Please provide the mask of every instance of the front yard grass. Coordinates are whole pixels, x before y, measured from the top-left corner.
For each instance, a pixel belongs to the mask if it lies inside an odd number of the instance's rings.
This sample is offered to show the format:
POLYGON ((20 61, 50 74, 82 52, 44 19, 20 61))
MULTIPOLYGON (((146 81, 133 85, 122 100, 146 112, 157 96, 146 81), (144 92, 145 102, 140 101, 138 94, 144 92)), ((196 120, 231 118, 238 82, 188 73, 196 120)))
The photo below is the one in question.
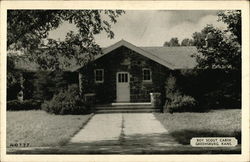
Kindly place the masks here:
POLYGON ((169 132, 172 137, 181 144, 188 145, 190 144, 190 139, 194 137, 235 137, 238 141, 238 143, 241 143, 241 109, 232 109, 230 110, 213 110, 209 112, 203 113, 172 113, 174 114, 166 113, 154 113, 155 117, 160 121, 169 132))
POLYGON ((90 114, 86 115, 52 115, 40 110, 36 111, 7 111, 7 148, 17 143, 18 144, 28 143, 30 147, 53 146, 62 145, 66 144, 73 135, 77 132, 84 126, 91 116, 90 114))

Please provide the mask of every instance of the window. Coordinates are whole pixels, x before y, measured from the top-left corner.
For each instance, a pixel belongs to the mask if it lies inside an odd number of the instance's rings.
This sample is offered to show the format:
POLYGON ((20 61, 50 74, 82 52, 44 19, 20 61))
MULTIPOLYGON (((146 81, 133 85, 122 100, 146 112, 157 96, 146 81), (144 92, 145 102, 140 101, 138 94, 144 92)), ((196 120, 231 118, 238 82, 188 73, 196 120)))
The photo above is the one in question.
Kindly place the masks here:
POLYGON ((103 83, 104 81, 104 69, 96 69, 95 72, 95 82, 98 83, 103 83))
POLYGON ((146 68, 144 68, 143 71, 143 81, 146 82, 151 82, 152 81, 151 74, 152 74, 150 69, 146 68))
POLYGON ((118 73, 118 83, 127 83, 128 81, 128 73, 118 73))

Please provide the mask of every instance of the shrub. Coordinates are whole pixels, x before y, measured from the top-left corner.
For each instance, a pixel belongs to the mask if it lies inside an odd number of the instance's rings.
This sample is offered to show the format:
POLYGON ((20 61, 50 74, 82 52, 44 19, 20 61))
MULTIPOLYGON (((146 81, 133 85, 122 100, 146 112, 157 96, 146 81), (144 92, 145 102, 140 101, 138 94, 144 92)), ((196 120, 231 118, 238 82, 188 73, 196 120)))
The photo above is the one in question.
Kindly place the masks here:
POLYGON ((170 100, 166 101, 165 106, 165 108, 164 108, 166 112, 171 112, 169 113, 178 112, 189 112, 198 111, 197 107, 198 103, 197 102, 193 97, 185 95, 182 95, 178 93, 176 93, 176 94, 172 96, 170 100))
POLYGON ((37 110, 41 109, 41 101, 37 100, 32 100, 32 99, 30 100, 24 100, 23 102, 17 101, 19 100, 15 100, 7 101, 7 110, 13 111, 22 110, 37 110))
POLYGON ((207 111, 210 109, 224 109, 237 108, 241 108, 241 77, 240 73, 235 71, 225 72, 225 70, 217 70, 213 69, 213 70, 206 69, 206 70, 197 69, 195 70, 178 70, 171 72, 167 79, 165 83, 166 87, 165 88, 165 94, 166 98, 165 109, 167 105, 171 105, 176 95, 181 95, 192 96, 196 100, 199 105, 199 110, 196 110, 202 112, 207 111))
POLYGON ((171 112, 169 113, 178 112, 188 112, 198 111, 197 107, 198 103, 197 102, 193 97, 186 95, 182 94, 179 89, 176 83, 176 78, 172 75, 171 75, 167 78, 166 83, 166 88, 165 86, 166 94, 166 99, 164 108, 164 112, 171 112))
POLYGON ((176 84, 176 78, 172 75, 171 75, 167 78, 166 83, 165 91, 166 89, 166 94, 172 94, 178 92, 176 84))
POLYGON ((47 101, 45 101, 42 105, 42 109, 49 113, 56 114, 62 114, 60 115, 67 114, 85 114, 90 112, 90 106, 85 103, 84 103, 83 99, 79 95, 78 87, 74 85, 75 86, 71 86, 67 89, 62 90, 57 94, 55 94, 51 100, 47 101))
POLYGON ((197 69, 195 70, 189 70, 191 71, 185 70, 175 71, 176 82, 177 86, 182 93, 194 97, 198 101, 200 105, 199 104, 200 109, 220 109, 241 108, 241 73, 238 71, 225 71, 225 69, 197 69))

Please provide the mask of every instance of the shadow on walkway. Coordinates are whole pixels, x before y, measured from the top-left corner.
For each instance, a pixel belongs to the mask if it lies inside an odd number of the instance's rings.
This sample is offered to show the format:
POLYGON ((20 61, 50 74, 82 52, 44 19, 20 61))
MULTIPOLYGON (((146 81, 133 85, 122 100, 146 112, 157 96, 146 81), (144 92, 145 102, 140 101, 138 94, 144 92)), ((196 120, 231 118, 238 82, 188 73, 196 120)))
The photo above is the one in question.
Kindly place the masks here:
POLYGON ((37 148, 32 150, 18 150, 8 152, 11 154, 212 154, 210 153, 219 154, 223 153, 226 154, 240 154, 240 146, 231 148, 195 148, 188 145, 184 145, 178 144, 171 135, 167 134, 151 134, 145 135, 135 134, 137 135, 125 136, 121 136, 119 140, 109 140, 87 143, 69 143, 65 146, 42 149, 37 148))

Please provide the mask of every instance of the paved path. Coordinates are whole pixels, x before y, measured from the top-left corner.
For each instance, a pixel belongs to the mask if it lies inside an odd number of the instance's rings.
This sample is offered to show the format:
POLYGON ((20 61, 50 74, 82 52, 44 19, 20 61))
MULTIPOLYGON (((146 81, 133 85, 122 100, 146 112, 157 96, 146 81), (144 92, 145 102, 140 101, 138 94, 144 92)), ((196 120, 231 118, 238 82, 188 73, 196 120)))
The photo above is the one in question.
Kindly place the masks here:
POLYGON ((152 152, 156 152, 161 151, 167 149, 165 148, 171 146, 173 147, 180 146, 168 133, 168 132, 160 122, 156 119, 152 113, 121 113, 119 114, 98 114, 93 117, 84 128, 71 139, 65 150, 87 153, 127 153, 152 152))
POLYGON ((70 142, 73 143, 74 143, 95 142, 105 140, 118 140, 121 132, 122 118, 122 114, 96 114, 98 115, 94 115, 92 118, 82 130, 72 138, 70 142))
POLYGON ((122 134, 121 135, 122 132, 125 137, 129 136, 138 135, 144 136, 142 135, 149 135, 163 133, 167 133, 167 131, 157 119, 156 120, 152 113, 139 113, 133 114, 131 113, 123 114, 119 113, 121 114, 98 114, 94 116, 82 130, 73 137, 70 141, 72 143, 88 143, 109 140, 119 140, 122 134))
POLYGON ((132 113, 130 114, 125 114, 123 115, 124 125, 124 132, 125 136, 138 135, 147 135, 159 133, 167 133, 167 131, 159 121, 155 118, 153 114, 149 113, 136 113, 132 114, 132 113))

